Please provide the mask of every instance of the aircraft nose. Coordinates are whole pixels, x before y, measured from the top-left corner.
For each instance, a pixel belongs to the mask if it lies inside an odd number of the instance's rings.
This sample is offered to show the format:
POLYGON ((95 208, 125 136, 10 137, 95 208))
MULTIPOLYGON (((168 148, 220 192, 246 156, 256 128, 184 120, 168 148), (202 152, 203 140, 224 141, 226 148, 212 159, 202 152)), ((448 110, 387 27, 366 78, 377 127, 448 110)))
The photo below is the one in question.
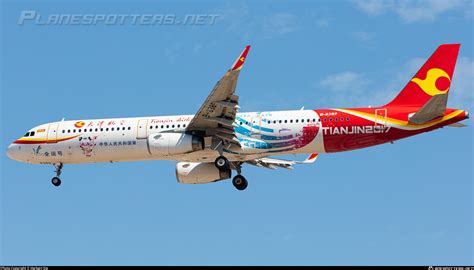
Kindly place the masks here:
POLYGON ((15 148, 14 144, 10 144, 7 149, 7 155, 10 159, 15 160, 16 160, 15 157, 15 148))

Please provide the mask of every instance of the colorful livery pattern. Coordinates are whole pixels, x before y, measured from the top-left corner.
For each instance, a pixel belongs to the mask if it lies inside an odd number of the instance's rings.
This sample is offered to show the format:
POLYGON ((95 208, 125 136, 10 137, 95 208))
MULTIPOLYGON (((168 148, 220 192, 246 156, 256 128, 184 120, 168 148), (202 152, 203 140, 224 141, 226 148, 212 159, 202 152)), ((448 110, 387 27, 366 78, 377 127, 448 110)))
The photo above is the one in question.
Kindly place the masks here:
POLYGON ((468 111, 446 107, 460 44, 446 44, 440 46, 393 100, 383 106, 363 108, 345 108, 239 113, 238 97, 235 93, 238 77, 248 55, 250 46, 246 47, 228 71, 217 83, 199 110, 195 115, 160 116, 151 117, 65 121, 43 124, 32 129, 9 146, 7 153, 10 158, 23 162, 55 165, 57 175, 51 180, 55 186, 60 184, 59 175, 64 164, 150 160, 176 160, 176 175, 179 183, 197 184, 214 182, 230 178, 233 170, 238 173, 231 181, 238 190, 247 188, 247 181, 241 174, 243 163, 270 169, 282 168, 292 169, 294 164, 314 163, 321 154, 354 150, 395 141, 446 126, 462 127, 461 121, 469 117, 468 111), (293 161, 268 157, 282 154, 306 154, 310 156, 303 161, 293 161))

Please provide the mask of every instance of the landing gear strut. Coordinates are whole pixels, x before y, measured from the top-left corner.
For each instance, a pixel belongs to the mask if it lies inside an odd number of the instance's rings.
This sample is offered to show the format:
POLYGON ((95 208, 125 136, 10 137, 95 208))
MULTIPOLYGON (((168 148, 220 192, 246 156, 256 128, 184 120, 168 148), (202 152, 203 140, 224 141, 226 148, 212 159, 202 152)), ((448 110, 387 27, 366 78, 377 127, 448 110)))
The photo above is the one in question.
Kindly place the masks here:
POLYGON ((58 163, 60 164, 54 164, 55 168, 56 176, 51 179, 53 185, 56 186, 56 187, 61 185, 61 181, 59 177, 61 174, 63 166, 63 163, 58 163))
POLYGON ((232 169, 236 170, 238 174, 232 179, 232 183, 236 189, 240 190, 244 190, 247 188, 248 184, 247 180, 241 174, 241 168, 242 162, 229 162, 229 161, 223 154, 223 142, 220 142, 214 149, 218 151, 219 155, 214 162, 219 171, 224 172, 226 172, 232 169))

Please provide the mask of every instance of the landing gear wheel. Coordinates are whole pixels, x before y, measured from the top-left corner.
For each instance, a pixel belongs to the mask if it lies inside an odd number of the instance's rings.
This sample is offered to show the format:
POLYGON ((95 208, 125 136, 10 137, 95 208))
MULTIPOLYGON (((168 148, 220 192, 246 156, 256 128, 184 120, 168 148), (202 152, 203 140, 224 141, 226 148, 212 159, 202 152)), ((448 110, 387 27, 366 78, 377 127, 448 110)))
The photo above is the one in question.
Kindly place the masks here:
POLYGON ((239 190, 245 190, 247 188, 248 184, 247 180, 241 175, 237 175, 233 178, 232 182, 235 188, 239 190))
POLYGON ((55 186, 59 186, 61 185, 61 181, 59 177, 53 177, 52 180, 52 184, 55 186))
POLYGON ((228 171, 230 169, 230 165, 228 159, 223 156, 218 156, 215 161, 215 165, 219 170, 220 171, 228 171))
POLYGON ((61 185, 61 181, 59 177, 60 177, 62 171, 63 165, 63 163, 55 163, 53 164, 55 168, 56 176, 52 178, 52 184, 57 187, 61 185))

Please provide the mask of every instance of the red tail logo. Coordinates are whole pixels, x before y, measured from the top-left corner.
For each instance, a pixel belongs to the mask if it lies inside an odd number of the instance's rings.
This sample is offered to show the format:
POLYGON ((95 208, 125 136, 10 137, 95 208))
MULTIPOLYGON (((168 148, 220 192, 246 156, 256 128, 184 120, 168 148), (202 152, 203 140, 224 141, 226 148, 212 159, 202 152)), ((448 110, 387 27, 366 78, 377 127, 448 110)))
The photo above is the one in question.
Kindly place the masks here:
POLYGON ((445 44, 438 47, 438 48, 415 75, 408 83, 394 100, 385 106, 408 106, 421 107, 433 96, 439 94, 445 94, 449 92, 451 83, 451 79, 453 74, 460 45, 461 44, 445 44))

